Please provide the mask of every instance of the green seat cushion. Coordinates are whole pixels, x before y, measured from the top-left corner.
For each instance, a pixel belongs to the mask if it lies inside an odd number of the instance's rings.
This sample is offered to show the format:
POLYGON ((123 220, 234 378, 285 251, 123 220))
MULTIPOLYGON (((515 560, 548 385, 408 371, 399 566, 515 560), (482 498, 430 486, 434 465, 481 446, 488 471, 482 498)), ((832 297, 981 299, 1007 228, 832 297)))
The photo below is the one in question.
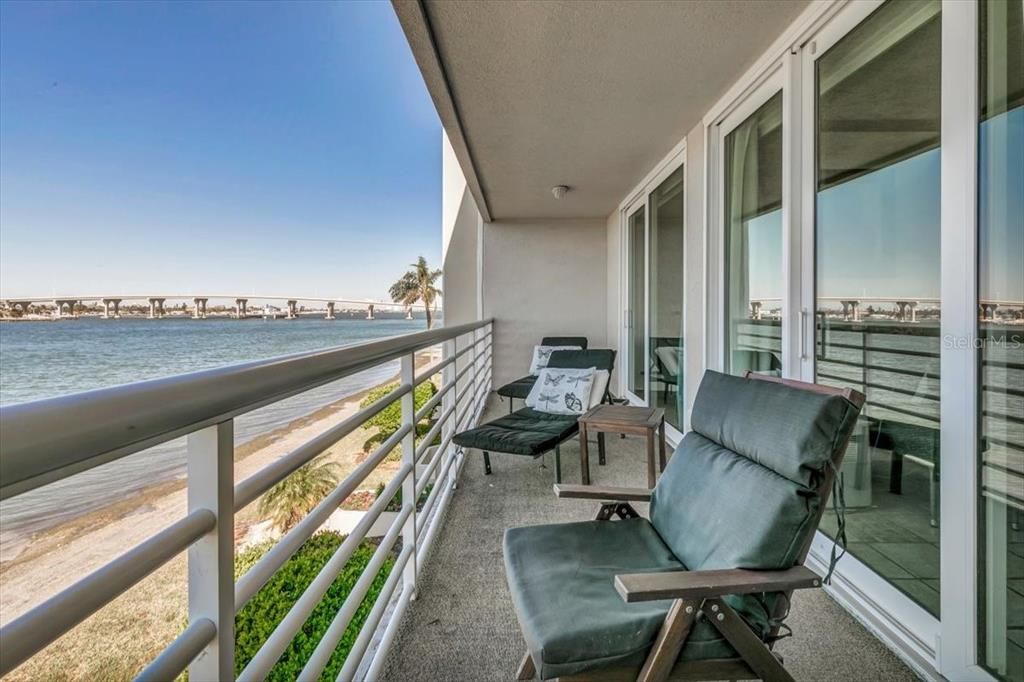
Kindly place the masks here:
MULTIPOLYGON (((504 548, 506 575, 520 625, 541 680, 610 667, 640 670, 668 610, 671 601, 626 604, 614 588, 614 575, 628 573, 685 570, 646 519, 632 519, 620 521, 596 521, 515 528, 505 531, 504 548)), ((708 622, 697 622, 682 654, 684 658, 714 658, 735 656, 735 652, 708 622)))
POLYGON ((459 446, 479 449, 484 451, 535 456, 546 452, 578 431, 578 417, 574 415, 558 415, 542 412, 526 407, 487 423, 457 434, 452 440, 459 446))
POLYGON ((503 397, 514 398, 525 400, 528 396, 537 378, 535 375, 529 375, 515 380, 502 386, 497 389, 497 394, 503 397))

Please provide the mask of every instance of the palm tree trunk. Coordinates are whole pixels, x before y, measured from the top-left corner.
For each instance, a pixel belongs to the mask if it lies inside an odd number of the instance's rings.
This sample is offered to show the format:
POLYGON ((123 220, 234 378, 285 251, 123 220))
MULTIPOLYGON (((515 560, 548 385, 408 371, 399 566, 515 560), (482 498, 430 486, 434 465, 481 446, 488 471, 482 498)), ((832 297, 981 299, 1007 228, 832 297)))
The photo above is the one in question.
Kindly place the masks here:
POLYGON ((430 304, 425 303, 425 311, 426 315, 427 329, 430 330, 432 326, 432 313, 430 304))

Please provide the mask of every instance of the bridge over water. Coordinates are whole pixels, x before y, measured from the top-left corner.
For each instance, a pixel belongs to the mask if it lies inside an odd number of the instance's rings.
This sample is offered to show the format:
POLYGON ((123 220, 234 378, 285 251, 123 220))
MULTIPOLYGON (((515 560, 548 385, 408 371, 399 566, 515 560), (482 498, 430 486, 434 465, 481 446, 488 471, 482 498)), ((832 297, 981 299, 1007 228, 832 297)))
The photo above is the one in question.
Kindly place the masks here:
POLYGON ((235 309, 234 317, 242 320, 249 315, 249 301, 279 302, 284 304, 286 319, 298 318, 299 303, 315 303, 324 304, 326 308, 325 319, 335 319, 335 306, 339 305, 367 309, 367 319, 373 319, 376 309, 405 310, 411 318, 411 307, 400 303, 343 297, 240 294, 184 294, 162 293, 155 294, 79 295, 5 298, 4 302, 8 307, 28 313, 33 305, 55 305, 57 317, 78 316, 77 307, 87 302, 97 302, 103 305, 105 318, 115 319, 120 317, 120 305, 127 301, 140 301, 149 303, 149 319, 159 319, 165 316, 165 304, 168 300, 192 302, 192 318, 199 319, 207 318, 207 308, 209 300, 223 300, 233 302, 235 309))

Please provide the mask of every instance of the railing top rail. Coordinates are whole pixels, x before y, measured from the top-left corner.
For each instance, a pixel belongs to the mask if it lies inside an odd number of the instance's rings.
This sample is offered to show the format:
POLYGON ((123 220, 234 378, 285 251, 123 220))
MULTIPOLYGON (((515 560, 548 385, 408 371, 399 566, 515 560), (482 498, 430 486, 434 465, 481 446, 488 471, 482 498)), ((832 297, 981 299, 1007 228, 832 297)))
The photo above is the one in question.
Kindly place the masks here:
POLYGON ((5 499, 236 416, 349 375, 476 330, 492 322, 491 318, 461 325, 398 336, 330 349, 307 352, 52 398, 0 408, 0 499, 5 499))

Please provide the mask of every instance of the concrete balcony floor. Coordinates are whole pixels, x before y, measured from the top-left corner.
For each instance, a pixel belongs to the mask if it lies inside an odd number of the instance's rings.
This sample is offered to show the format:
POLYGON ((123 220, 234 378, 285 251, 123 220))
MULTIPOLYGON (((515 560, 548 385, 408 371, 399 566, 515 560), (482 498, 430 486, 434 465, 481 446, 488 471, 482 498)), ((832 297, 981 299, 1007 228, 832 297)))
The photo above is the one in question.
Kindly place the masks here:
MULTIPOLYGON (((484 476, 481 453, 471 451, 438 539, 419 579, 418 599, 410 605, 385 665, 383 679, 398 682, 421 680, 512 681, 525 648, 505 581, 502 554, 502 535, 506 527, 593 519, 597 502, 556 499, 553 494, 552 455, 546 456, 548 468, 541 468, 540 461, 513 455, 491 455, 493 475, 484 476)), ((776 646, 796 680, 833 681, 917 680, 916 675, 824 592, 807 590, 795 593, 788 622, 795 635, 779 642, 776 646)), ((595 484, 644 486, 646 479, 642 439, 633 437, 622 439, 608 435, 608 464, 597 466, 596 446, 591 447, 591 477, 595 484)), ((574 440, 562 446, 563 482, 580 482, 578 440, 574 440)), ((507 403, 491 399, 483 419, 491 419, 507 411, 507 403)), ((646 505, 636 505, 646 516, 646 505)))

